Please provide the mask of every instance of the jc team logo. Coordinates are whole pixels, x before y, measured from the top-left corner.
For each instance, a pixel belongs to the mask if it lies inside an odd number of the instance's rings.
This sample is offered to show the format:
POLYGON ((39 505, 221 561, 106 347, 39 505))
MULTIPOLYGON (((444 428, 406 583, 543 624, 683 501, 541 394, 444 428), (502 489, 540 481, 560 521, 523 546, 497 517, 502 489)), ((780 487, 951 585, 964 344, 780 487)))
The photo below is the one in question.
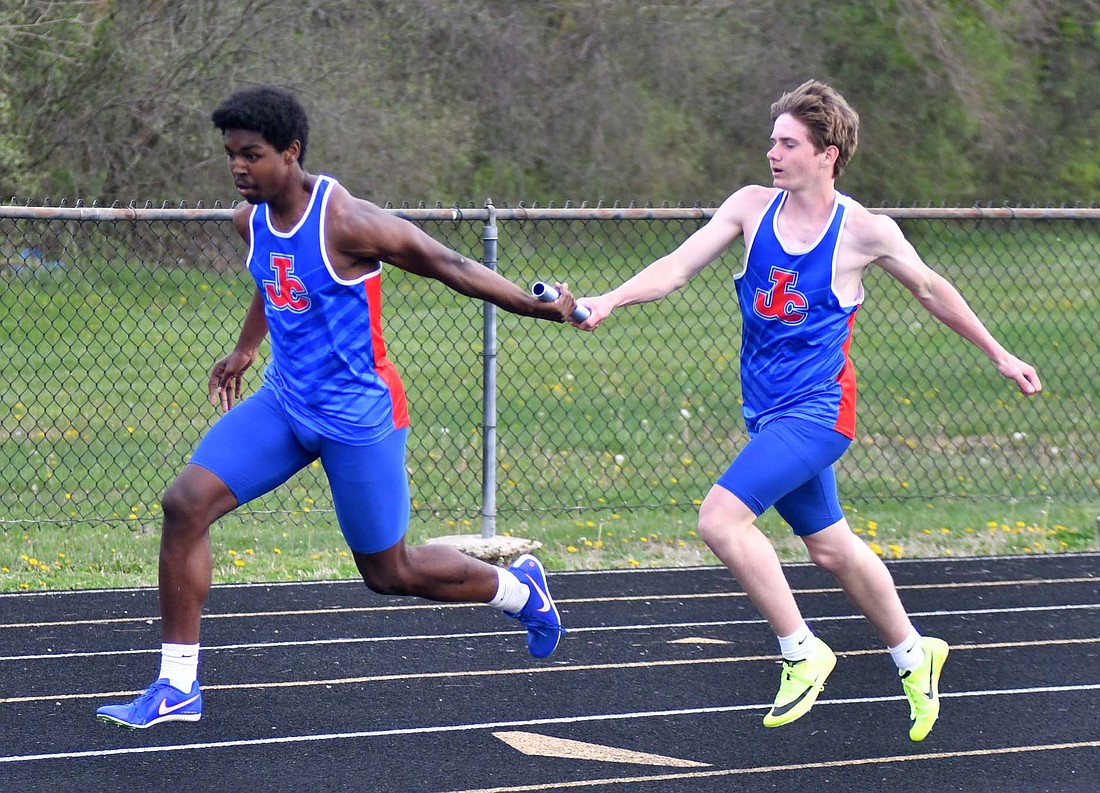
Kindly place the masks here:
POLYGON ((272 253, 271 258, 271 268, 274 272, 275 280, 264 280, 263 285, 268 299, 276 309, 287 310, 297 313, 305 311, 310 305, 310 299, 303 282, 293 274, 294 264, 293 257, 285 255, 272 253))
POLYGON ((770 285, 769 289, 758 289, 755 294, 754 311, 763 318, 776 320, 791 325, 801 324, 808 315, 809 302, 805 294, 796 290, 798 273, 773 266, 769 275, 770 285))

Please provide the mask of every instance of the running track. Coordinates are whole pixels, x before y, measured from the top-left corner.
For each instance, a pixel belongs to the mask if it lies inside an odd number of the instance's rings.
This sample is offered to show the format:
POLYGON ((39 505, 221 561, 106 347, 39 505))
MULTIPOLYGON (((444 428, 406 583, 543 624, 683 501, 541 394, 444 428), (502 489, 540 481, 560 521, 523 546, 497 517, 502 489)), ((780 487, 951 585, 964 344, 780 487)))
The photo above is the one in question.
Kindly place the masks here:
POLYGON ((725 570, 712 568, 550 574, 551 587, 570 632, 552 658, 537 662, 527 655, 518 626, 485 607, 440 605, 377 597, 355 582, 215 587, 206 608, 202 665, 205 711, 202 721, 132 732, 94 720, 97 705, 130 700, 155 674, 159 641, 156 593, 146 589, 0 595, 0 791, 310 791, 445 793, 497 791, 608 791, 612 793, 709 793, 713 791, 953 791, 1015 793, 1100 791, 1100 554, 894 562, 890 565, 905 603, 922 632, 947 638, 953 649, 942 679, 942 718, 926 741, 916 745, 907 738, 908 710, 888 657, 829 577, 810 565, 786 568, 812 627, 838 651, 839 664, 812 713, 790 726, 768 730, 759 723, 779 679, 773 638, 725 570))

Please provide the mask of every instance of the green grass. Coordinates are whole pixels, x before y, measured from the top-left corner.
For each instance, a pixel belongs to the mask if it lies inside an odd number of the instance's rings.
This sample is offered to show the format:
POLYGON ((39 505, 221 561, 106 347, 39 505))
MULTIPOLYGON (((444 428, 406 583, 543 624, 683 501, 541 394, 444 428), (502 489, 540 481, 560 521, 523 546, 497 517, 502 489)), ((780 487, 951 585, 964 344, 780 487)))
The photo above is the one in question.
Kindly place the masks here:
MULTIPOLYGON (((1083 224, 927 223, 908 223, 907 231, 932 264, 953 279, 999 339, 1038 366, 1047 388, 1038 399, 1021 398, 972 347, 938 325, 892 279, 872 272, 852 349, 860 383, 859 436, 837 472, 854 525, 885 557, 1097 550, 1096 519, 1100 512, 1100 412, 1095 403, 1095 362, 1100 356, 1100 295, 1088 285, 1100 261, 1100 231, 1083 224)), ((5 359, 0 382, 0 589, 148 584, 154 581, 160 495, 217 415, 204 399, 209 366, 234 343, 252 287, 231 257, 208 266, 160 266, 158 257, 106 253, 99 238, 88 255, 66 248, 64 271, 0 272, 0 322, 5 359)), ((539 539, 551 568, 714 562, 693 534, 695 506, 745 441, 739 414, 737 356, 738 320, 731 277, 741 254, 734 250, 664 302, 620 310, 595 335, 498 313, 498 530, 539 539)), ((386 275, 386 340, 409 391, 413 422, 408 453, 415 509, 409 538, 479 531, 481 430, 481 306, 439 286, 389 268, 386 275)), ((215 527, 217 580, 353 577, 319 470, 310 470, 215 527)), ((502 223, 500 270, 518 283, 566 277, 578 293, 595 293, 616 284, 688 235, 692 224, 502 223)), ((478 227, 437 224, 427 231, 476 256, 478 227)), ((788 559, 800 558, 801 548, 777 520, 766 516, 764 525, 788 559)), ((207 224, 191 232, 215 249, 222 247, 207 224)), ((260 383, 260 366, 245 378, 249 390, 260 383)))
MULTIPOLYGON (((944 504, 895 502, 864 505, 844 504, 853 529, 881 558, 898 559, 1100 551, 1100 501, 1081 506, 1050 502, 1037 504, 961 501, 944 504)), ((0 591, 155 586, 159 535, 155 513, 135 521, 71 525, 62 530, 8 527, 0 535, 0 591)), ((497 526, 500 534, 536 539, 542 543, 538 555, 551 570, 713 565, 719 563, 697 536, 694 508, 669 510, 587 510, 564 516, 506 520, 497 526)), ((230 516, 212 528, 215 582, 291 581, 357 578, 357 573, 331 513, 310 512, 296 515, 230 516)), ((413 515, 408 541, 417 544, 435 536, 480 533, 479 521, 468 518, 443 519, 413 515)), ((804 547, 772 511, 759 521, 785 562, 807 561, 804 547)))

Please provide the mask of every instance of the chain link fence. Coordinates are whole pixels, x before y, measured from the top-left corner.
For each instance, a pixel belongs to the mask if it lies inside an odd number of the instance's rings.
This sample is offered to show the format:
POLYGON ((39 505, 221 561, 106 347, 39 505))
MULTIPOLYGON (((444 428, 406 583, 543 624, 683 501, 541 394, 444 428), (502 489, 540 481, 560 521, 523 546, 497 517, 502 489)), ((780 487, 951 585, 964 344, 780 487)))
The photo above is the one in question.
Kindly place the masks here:
MULTIPOLYGON (((434 282, 386 268, 384 319, 389 352, 406 382, 412 419, 408 458, 416 513, 480 519, 486 532, 502 521, 577 510, 693 509, 746 440, 740 418, 738 359, 740 325, 732 279, 744 255, 738 245, 666 301, 618 310, 595 334, 491 310, 434 282)), ((209 369, 234 344, 253 289, 228 209, 166 209, 0 206, 0 300, 4 365, 0 370, 0 527, 121 521, 156 521, 160 495, 218 415, 205 398, 209 369)), ((858 437, 839 465, 845 503, 892 499, 1100 499, 1098 381, 1100 209, 908 209, 877 209, 895 217, 927 261, 954 282, 1004 345, 1037 366, 1046 388, 1040 398, 1024 399, 975 348, 943 328, 884 272, 870 272, 852 347, 859 385, 858 437)), ((485 260, 519 285, 566 279, 577 295, 602 293, 673 248, 709 219, 713 210, 694 208, 495 208, 391 208, 470 258, 485 260)), ((294 522, 334 521, 322 471, 316 465, 237 513, 241 520, 275 512, 294 522)), ((262 378, 260 365, 246 375, 246 390, 255 390, 262 378)))

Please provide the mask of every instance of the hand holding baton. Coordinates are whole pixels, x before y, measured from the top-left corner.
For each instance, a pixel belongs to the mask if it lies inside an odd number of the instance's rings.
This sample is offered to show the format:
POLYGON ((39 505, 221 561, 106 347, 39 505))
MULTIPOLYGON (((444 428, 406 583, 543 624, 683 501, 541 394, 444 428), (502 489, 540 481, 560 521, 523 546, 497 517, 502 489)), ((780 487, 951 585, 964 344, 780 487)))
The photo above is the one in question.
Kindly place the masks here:
MULTIPOLYGON (((552 285, 541 281, 535 283, 532 287, 532 294, 539 300, 543 302, 552 302, 558 299, 561 293, 552 285)), ((578 304, 574 309, 571 316, 575 322, 580 323, 587 319, 592 312, 584 306, 578 304)))

